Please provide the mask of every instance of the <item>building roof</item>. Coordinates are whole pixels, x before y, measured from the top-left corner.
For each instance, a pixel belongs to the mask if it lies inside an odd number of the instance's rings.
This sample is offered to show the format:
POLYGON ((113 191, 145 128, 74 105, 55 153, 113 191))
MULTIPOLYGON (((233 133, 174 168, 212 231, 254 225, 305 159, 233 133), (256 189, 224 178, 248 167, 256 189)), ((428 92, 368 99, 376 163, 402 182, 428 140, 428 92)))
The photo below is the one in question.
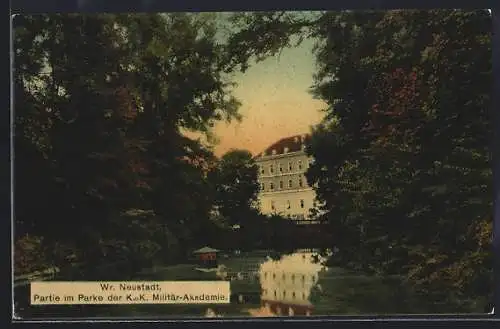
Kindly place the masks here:
POLYGON ((301 150, 304 143, 310 139, 310 135, 306 134, 301 135, 296 135, 283 138, 274 143, 268 147, 260 154, 257 157, 268 155, 273 155, 274 150, 276 155, 280 154, 284 154, 290 152, 296 152, 301 150))
POLYGON ((293 253, 295 254, 285 255, 279 260, 269 260, 265 262, 260 265, 260 272, 280 272, 310 275, 316 275, 326 267, 320 262, 313 261, 314 253, 293 253))
POLYGON ((219 252, 219 250, 206 246, 202 248, 194 251, 193 253, 197 254, 202 253, 210 253, 219 252))

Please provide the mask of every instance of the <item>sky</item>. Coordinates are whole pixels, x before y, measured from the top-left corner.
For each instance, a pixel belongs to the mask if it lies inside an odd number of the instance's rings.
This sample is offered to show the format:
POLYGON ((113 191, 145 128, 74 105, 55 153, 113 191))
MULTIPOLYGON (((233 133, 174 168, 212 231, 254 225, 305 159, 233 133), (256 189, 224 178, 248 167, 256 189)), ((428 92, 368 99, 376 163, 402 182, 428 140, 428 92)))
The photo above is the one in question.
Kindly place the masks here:
POLYGON ((235 75, 235 81, 238 85, 234 92, 234 94, 242 104, 240 110, 242 121, 229 124, 220 121, 213 130, 219 141, 214 150, 218 157, 233 148, 246 149, 256 155, 273 143, 281 138, 310 132, 310 126, 319 123, 323 115, 320 111, 326 107, 323 102, 314 99, 308 90, 312 84, 315 67, 312 51, 313 40, 305 40, 299 47, 284 49, 279 56, 269 58, 262 62, 253 65, 243 74, 235 75))

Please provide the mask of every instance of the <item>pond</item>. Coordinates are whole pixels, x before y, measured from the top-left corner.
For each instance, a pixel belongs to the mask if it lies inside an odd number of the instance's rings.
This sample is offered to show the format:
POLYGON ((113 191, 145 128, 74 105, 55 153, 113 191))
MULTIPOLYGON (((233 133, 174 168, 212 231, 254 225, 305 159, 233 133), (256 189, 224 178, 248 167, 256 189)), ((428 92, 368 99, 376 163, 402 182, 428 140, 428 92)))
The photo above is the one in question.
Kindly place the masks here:
POLYGON ((322 260, 314 250, 296 250, 288 253, 279 253, 271 251, 259 251, 225 254, 219 261, 218 267, 212 271, 200 271, 195 264, 182 264, 147 269, 138 274, 135 280, 167 281, 179 280, 184 281, 200 280, 204 281, 219 280, 226 280, 230 282, 231 292, 231 300, 230 304, 196 305, 91 305, 66 307, 56 306, 30 307, 29 317, 45 316, 58 317, 68 316, 93 317, 253 317, 338 315, 396 314, 436 313, 435 307, 418 298, 396 278, 366 276, 338 268, 329 268, 323 265, 322 260))

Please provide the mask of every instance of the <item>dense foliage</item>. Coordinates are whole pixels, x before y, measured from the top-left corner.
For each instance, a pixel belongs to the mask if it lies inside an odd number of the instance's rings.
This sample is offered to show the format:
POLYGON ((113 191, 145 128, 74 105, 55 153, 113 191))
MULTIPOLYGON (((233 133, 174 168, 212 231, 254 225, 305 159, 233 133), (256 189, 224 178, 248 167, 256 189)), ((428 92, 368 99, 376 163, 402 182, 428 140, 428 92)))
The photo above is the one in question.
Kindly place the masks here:
POLYGON ((313 92, 328 103, 330 116, 316 131, 310 150, 317 160, 309 175, 311 182, 318 183, 318 197, 325 201, 332 228, 341 251, 336 258, 338 262, 379 274, 404 274, 430 297, 446 304, 450 295, 462 299, 491 295, 491 261, 487 235, 491 231, 492 183, 489 150, 492 130, 489 124, 489 99, 491 80, 490 18, 487 12, 435 11, 427 12, 406 11, 384 13, 325 15, 319 25, 318 34, 325 37, 317 52, 319 66, 313 92))
POLYGON ((215 167, 209 173, 209 179, 212 183, 215 189, 214 198, 215 209, 227 225, 240 225, 244 224, 247 217, 254 217, 258 212, 257 196, 259 191, 258 174, 258 169, 251 153, 245 150, 231 150, 222 156, 215 167))
POLYGON ((28 234, 42 237, 52 251, 51 262, 59 264, 66 261, 98 263, 127 258, 164 259, 174 257, 204 240, 209 226, 208 214, 212 207, 206 173, 215 158, 210 149, 198 140, 186 137, 183 131, 207 133, 216 121, 238 119, 238 103, 231 95, 231 84, 224 72, 232 70, 227 63, 227 53, 215 40, 215 20, 209 15, 174 14, 170 15, 59 15, 17 16, 15 22, 15 118, 16 240, 28 234))

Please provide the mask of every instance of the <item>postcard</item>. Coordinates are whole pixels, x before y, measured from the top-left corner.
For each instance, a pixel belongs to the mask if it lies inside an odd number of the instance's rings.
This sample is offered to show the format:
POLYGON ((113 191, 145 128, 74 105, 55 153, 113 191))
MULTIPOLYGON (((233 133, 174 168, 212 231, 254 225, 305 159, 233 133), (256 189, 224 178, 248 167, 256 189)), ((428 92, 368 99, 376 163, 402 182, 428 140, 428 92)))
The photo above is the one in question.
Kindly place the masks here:
POLYGON ((242 12, 119 14, 67 14, 17 15, 14 19, 14 196, 13 241, 14 315, 17 319, 110 318, 150 317, 167 318, 304 317, 348 315, 463 314, 492 312, 493 276, 491 248, 493 185, 490 145, 493 129, 489 112, 492 87, 491 14, 486 10, 394 10, 386 11, 242 12))

